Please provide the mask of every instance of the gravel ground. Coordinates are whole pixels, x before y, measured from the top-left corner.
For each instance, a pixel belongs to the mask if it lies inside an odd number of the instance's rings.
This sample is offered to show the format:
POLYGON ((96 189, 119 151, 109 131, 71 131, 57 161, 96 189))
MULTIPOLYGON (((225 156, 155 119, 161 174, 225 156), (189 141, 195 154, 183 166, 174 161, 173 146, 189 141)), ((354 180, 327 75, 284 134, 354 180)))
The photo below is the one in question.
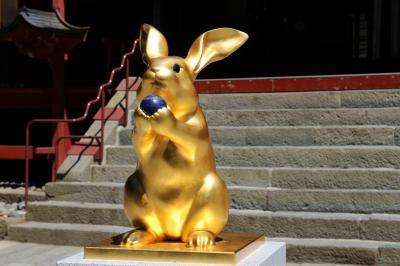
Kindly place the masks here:
POLYGON ((25 215, 25 209, 24 202, 14 203, 10 203, 0 202, 0 217, 24 217, 25 215))

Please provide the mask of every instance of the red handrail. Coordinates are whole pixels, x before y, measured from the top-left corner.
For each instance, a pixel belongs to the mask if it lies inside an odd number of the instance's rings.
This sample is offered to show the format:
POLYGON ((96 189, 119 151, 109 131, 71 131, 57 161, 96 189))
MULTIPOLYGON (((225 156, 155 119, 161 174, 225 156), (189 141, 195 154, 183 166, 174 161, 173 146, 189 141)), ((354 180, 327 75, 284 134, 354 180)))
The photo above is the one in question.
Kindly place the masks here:
MULTIPOLYGON (((96 139, 97 143, 100 139, 99 161, 103 160, 104 140, 105 114, 105 89, 112 85, 115 73, 120 72, 126 65, 125 80, 126 80, 125 87, 125 99, 124 120, 124 124, 126 127, 128 120, 128 116, 129 88, 130 90, 129 81, 129 58, 135 53, 138 41, 140 41, 137 38, 133 43, 131 51, 124 54, 120 66, 113 69, 109 77, 108 81, 100 86, 96 98, 88 102, 86 105, 85 111, 83 115, 79 117, 70 119, 33 119, 28 122, 25 131, 26 136, 25 141, 25 207, 27 207, 28 201, 29 175, 29 163, 30 129, 33 124, 38 124, 73 123, 80 122, 87 118, 91 106, 101 100, 100 120, 101 120, 100 136, 83 136, 78 135, 60 136, 54 143, 55 147, 55 157, 58 158, 58 150, 57 148, 60 141, 67 138, 79 138, 96 139)), ((53 169, 52 174, 52 182, 56 182, 56 169, 53 169)))

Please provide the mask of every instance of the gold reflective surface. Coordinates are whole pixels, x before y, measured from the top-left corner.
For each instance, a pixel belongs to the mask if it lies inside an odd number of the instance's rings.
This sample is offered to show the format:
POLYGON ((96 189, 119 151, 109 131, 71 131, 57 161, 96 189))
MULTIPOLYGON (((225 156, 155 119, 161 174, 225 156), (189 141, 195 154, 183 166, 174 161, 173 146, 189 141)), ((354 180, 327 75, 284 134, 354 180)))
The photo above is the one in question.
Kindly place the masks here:
POLYGON ((186 58, 168 55, 168 45, 164 36, 156 28, 144 23, 140 33, 140 47, 144 61, 148 67, 143 76, 143 83, 136 93, 139 104, 147 95, 159 95, 168 104, 149 117, 139 106, 134 113, 134 128, 132 139, 138 159, 137 171, 125 183, 124 205, 126 213, 136 230, 123 238, 124 245, 138 247, 157 242, 168 241, 184 241, 188 247, 205 247, 214 245, 216 236, 221 232, 227 222, 229 203, 228 193, 225 183, 218 175, 212 146, 210 140, 206 119, 198 102, 199 98, 193 83, 199 72, 209 64, 227 57, 242 45, 248 38, 247 34, 231 28, 221 28, 209 31, 199 36, 191 46, 186 58))
POLYGON ((187 247, 183 242, 158 242, 140 246, 122 246, 118 244, 128 235, 133 232, 127 232, 127 233, 108 239, 102 241, 84 248, 84 259, 124 260, 151 261, 165 262, 166 261, 199 263, 235 264, 239 262, 259 247, 265 242, 263 234, 251 233, 242 233, 227 232, 221 233, 217 239, 216 244, 203 248, 187 247))

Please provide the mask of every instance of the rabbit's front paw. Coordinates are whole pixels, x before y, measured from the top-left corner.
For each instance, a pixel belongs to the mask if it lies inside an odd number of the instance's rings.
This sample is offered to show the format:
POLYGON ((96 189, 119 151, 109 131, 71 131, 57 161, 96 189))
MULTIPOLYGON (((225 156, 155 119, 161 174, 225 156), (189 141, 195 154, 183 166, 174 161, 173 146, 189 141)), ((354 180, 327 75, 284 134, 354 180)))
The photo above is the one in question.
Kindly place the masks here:
POLYGON ((211 232, 207 231, 193 231, 189 236, 187 242, 187 246, 190 247, 194 247, 205 248, 210 246, 215 245, 215 237, 211 232))
POLYGON ((133 122, 134 124, 134 130, 135 132, 139 131, 142 132, 146 132, 151 129, 150 117, 145 114, 140 108, 138 108, 135 110, 133 122))
POLYGON ((123 236, 125 237, 124 238, 122 244, 126 246, 134 246, 138 247, 139 246, 143 246, 147 244, 153 243, 157 241, 157 239, 155 235, 148 231, 140 230, 135 230, 132 232, 128 232, 128 234, 123 236))
POLYGON ((175 126, 176 120, 175 118, 168 108, 164 107, 160 109, 150 117, 150 121, 152 126, 153 126, 153 129, 160 133, 167 131, 171 129, 175 126))

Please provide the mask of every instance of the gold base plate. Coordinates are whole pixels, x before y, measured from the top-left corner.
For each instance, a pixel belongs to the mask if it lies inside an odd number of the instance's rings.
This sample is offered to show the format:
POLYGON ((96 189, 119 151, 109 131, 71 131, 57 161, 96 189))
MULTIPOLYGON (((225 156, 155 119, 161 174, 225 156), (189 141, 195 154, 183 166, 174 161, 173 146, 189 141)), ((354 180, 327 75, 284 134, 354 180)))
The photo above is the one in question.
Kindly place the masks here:
POLYGON ((91 259, 114 260, 128 260, 162 262, 181 262, 204 263, 227 264, 236 264, 264 243, 265 239, 263 234, 259 233, 241 232, 224 232, 219 235, 214 246, 206 248, 196 248, 186 247, 186 244, 181 242, 161 242, 150 244, 140 247, 130 247, 121 245, 122 238, 126 233, 99 242, 85 247, 84 250, 84 259, 91 259))

